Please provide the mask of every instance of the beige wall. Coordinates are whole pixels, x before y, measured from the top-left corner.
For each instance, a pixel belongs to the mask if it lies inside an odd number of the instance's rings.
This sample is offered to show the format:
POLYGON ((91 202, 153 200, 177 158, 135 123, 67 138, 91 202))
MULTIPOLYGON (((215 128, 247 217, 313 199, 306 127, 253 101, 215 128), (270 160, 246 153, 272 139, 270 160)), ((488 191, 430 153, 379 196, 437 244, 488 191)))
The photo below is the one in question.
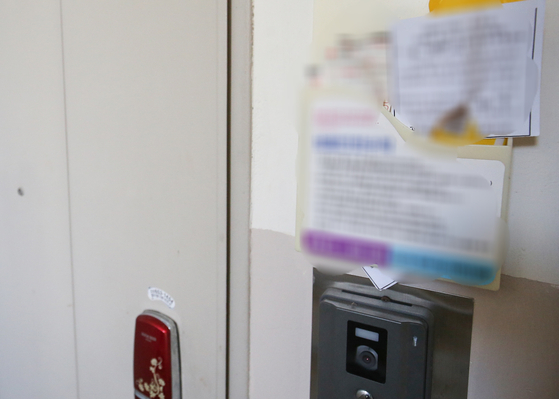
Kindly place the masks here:
MULTIPOLYGON (((380 14, 394 8, 397 15, 404 16, 422 15, 427 12, 428 0, 392 0, 388 3, 377 0, 286 0, 281 2, 269 0, 254 0, 253 102, 252 221, 252 228, 268 229, 291 235, 295 233, 295 201, 297 185, 295 175, 295 162, 297 151, 297 95, 313 33, 328 18, 332 18, 350 5, 378 3, 380 14), (321 19, 313 18, 313 10, 320 11, 321 19)), ((547 2, 541 94, 541 112, 542 134, 538 139, 518 139, 514 142, 509 210, 510 246, 504 272, 510 275, 559 284, 559 207, 559 180, 556 175, 559 164, 559 136, 555 132, 559 122, 559 114, 556 110, 559 99, 559 25, 559 2, 551 0, 547 2)))
MULTIPOLYGON (((251 198, 252 253, 251 262, 251 313, 250 398, 308 398, 312 277, 311 268, 294 249, 296 180, 295 165, 297 150, 297 92, 313 30, 319 22, 313 19, 313 10, 319 8, 331 16, 349 4, 369 3, 373 0, 348 0, 344 2, 329 0, 290 0, 284 1, 254 0, 252 187, 251 198)), ((559 137, 555 132, 559 119, 556 108, 559 103, 559 30, 559 2, 549 0, 547 4, 542 79, 542 136, 536 139, 515 140, 513 154, 509 216, 510 246, 504 269, 505 274, 500 291, 491 292, 444 283, 437 283, 429 287, 476 298, 469 397, 473 399, 522 398, 559 398, 559 345, 554 338, 559 329, 559 180, 555 175, 559 165, 559 137)), ((393 0, 389 3, 403 14, 427 12, 428 0, 393 0)))
MULTIPOLYGON (((469 390, 468 399, 556 399, 559 395, 559 344, 557 340, 559 329, 559 286, 507 276, 503 276, 501 289, 495 292, 443 282, 433 282, 418 287, 474 298, 475 302, 473 327, 469 390)), ((310 383, 311 323, 312 309, 312 268, 302 255, 294 250, 294 237, 269 230, 252 229, 251 276, 251 356, 250 397, 273 399, 308 399, 310 383)))

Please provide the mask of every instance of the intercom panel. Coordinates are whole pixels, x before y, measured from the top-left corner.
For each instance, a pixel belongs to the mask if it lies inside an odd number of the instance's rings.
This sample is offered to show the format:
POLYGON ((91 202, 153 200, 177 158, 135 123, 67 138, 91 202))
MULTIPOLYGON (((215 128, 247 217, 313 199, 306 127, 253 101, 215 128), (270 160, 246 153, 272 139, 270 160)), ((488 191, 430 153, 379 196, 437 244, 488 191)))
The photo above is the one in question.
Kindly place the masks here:
POLYGON ((467 399, 473 312, 473 299, 415 288, 398 284, 386 290, 377 290, 367 278, 350 275, 340 275, 334 276, 322 273, 314 269, 312 350, 310 399, 408 399, 467 399))
POLYGON ((389 399, 393 398, 410 399, 428 398, 430 392, 431 358, 430 330, 433 324, 433 317, 429 310, 415 305, 392 302, 383 302, 382 298, 369 297, 331 287, 324 294, 320 302, 320 319, 318 365, 318 390, 320 399, 349 398, 357 397, 357 392, 367 392, 373 399, 389 399))

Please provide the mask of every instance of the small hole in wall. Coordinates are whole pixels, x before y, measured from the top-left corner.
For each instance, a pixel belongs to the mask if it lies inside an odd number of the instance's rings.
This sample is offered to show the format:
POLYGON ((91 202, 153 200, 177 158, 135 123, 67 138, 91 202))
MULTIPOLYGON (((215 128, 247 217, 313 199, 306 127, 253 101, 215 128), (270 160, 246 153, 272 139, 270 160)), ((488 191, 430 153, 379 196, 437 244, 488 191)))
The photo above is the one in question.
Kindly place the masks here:
POLYGON ((25 195, 24 194, 24 192, 23 188, 19 187, 21 188, 18 188, 17 193, 21 196, 25 195))

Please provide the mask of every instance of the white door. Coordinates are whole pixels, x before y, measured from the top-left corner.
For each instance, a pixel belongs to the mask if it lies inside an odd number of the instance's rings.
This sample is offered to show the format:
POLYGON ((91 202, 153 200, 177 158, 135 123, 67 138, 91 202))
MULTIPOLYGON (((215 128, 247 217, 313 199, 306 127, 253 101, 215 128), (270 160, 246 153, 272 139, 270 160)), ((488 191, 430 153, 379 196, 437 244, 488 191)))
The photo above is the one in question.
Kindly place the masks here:
POLYGON ((180 330, 183 398, 216 398, 225 397, 226 225, 226 171, 227 21, 225 0, 114 1, 20 1, 0 1, 1 36, 4 77, 0 75, 0 115, 5 114, 8 122, 0 122, 2 141, 1 231, 0 300, 0 398, 49 397, 66 398, 133 398, 132 358, 134 318, 145 309, 156 309, 173 317, 180 330), (147 298, 147 287, 159 287, 176 299, 174 310, 147 298))
POLYGON ((65 133, 65 126, 60 14, 60 4, 56 1, 16 0, 10 1, 0 0, 0 398, 45 398, 50 397, 75 398, 77 394, 75 364, 73 307, 65 133))

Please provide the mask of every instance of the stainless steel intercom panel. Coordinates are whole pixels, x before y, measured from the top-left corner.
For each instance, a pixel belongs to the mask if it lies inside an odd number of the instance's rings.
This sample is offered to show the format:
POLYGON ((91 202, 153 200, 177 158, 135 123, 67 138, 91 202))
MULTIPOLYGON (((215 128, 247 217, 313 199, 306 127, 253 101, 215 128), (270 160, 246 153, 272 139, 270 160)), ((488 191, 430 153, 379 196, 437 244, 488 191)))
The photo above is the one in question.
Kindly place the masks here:
POLYGON ((328 276, 315 271, 314 303, 313 310, 313 349, 311 391, 311 399, 467 399, 467 391, 473 310, 473 300, 469 299, 402 286, 383 291, 376 290, 367 279, 351 276, 328 276))
POLYGON ((319 399, 349 398, 356 397, 357 391, 368 392, 373 399, 419 399, 429 397, 432 351, 430 330, 433 324, 433 317, 429 310, 419 306, 389 301, 383 302, 382 298, 369 297, 331 287, 324 294, 320 302, 320 321, 318 367, 318 395, 319 399))

